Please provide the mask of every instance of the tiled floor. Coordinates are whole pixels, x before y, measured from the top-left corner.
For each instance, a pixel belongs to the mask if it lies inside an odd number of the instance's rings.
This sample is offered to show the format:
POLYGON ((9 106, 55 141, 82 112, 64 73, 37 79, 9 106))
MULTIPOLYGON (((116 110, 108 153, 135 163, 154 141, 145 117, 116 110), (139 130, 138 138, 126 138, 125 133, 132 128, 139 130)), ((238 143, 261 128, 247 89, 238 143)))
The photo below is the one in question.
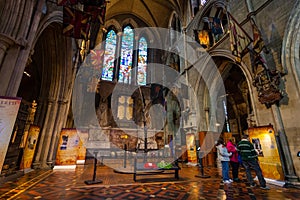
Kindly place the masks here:
MULTIPOLYGON (((250 188, 244 179, 242 183, 235 183, 224 185, 221 181, 217 168, 205 168, 205 174, 212 177, 203 179, 195 176, 200 174, 197 167, 189 166, 183 166, 179 172, 180 178, 179 180, 174 179, 172 175, 160 175, 152 177, 139 177, 137 182, 133 182, 133 175, 129 173, 119 173, 112 169, 106 166, 98 166, 96 180, 102 180, 102 183, 90 185, 85 184, 84 181, 93 179, 93 164, 85 164, 87 165, 77 166, 75 170, 36 170, 26 174, 15 181, 7 182, 0 186, 0 199, 23 199, 21 200, 41 199, 45 200, 49 199, 70 200, 81 199, 120 200, 133 199, 137 200, 152 199, 166 200, 177 199, 191 200, 204 199, 210 199, 214 200, 219 199, 260 199, 273 200, 282 199, 287 200, 300 198, 300 189, 292 188, 284 188, 269 184, 271 189, 267 191, 259 188, 250 188)), ((245 179, 243 171, 239 177, 245 179)))

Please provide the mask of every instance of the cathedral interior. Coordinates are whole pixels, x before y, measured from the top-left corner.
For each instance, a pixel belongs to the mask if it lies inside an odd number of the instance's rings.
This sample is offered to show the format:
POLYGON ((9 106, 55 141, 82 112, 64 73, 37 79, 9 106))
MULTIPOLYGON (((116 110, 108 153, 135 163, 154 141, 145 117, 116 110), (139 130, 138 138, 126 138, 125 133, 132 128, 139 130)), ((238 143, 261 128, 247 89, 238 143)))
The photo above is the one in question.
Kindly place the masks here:
POLYGON ((299 157, 300 125, 296 116, 300 113, 299 95, 300 91, 300 28, 300 0, 242 0, 75 0, 0 0, 0 138, 0 183, 24 175, 29 171, 50 170, 65 166, 78 166, 80 161, 86 164, 95 160, 118 171, 129 171, 132 164, 135 172, 140 164, 169 162, 172 167, 179 162, 198 165, 200 160, 205 168, 219 168, 215 143, 221 137, 226 141, 233 136, 239 142, 244 134, 248 134, 253 142, 257 142, 257 148, 263 152, 259 158, 265 177, 273 181, 282 181, 285 186, 300 187, 300 161, 299 157))

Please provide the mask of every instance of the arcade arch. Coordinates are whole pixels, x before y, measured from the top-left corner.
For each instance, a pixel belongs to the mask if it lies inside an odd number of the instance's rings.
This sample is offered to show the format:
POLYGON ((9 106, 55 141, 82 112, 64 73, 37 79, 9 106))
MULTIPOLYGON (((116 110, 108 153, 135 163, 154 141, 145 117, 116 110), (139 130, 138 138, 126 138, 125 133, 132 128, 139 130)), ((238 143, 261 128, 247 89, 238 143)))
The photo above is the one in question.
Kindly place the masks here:
POLYGON ((61 33, 62 31, 61 16, 61 12, 53 12, 50 16, 45 18, 37 32, 37 39, 33 44, 34 47, 26 65, 17 95, 22 98, 22 103, 17 120, 18 124, 16 139, 17 144, 10 144, 6 158, 11 158, 6 160, 7 164, 11 165, 12 159, 15 166, 10 166, 10 169, 19 167, 22 157, 22 152, 18 145, 25 139, 22 137, 25 127, 26 119, 22 119, 21 113, 27 115, 33 101, 37 102, 37 107, 33 124, 37 125, 40 129, 33 166, 38 167, 46 167, 52 165, 54 160, 60 131, 66 122, 68 117, 67 113, 69 108, 72 86, 75 74, 74 64, 72 60, 73 55, 72 48, 73 44, 71 38, 64 37, 61 33), (8 153, 18 151, 18 153, 8 153))

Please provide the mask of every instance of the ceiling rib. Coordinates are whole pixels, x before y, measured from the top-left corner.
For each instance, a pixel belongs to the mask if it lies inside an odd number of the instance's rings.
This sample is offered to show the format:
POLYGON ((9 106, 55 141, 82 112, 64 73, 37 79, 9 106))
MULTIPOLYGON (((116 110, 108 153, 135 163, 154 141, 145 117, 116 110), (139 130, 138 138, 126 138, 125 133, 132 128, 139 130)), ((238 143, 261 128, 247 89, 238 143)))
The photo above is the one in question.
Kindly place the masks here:
POLYGON ((155 24, 156 27, 158 27, 158 24, 151 11, 148 6, 145 2, 144 0, 140 0, 147 10, 155 24))

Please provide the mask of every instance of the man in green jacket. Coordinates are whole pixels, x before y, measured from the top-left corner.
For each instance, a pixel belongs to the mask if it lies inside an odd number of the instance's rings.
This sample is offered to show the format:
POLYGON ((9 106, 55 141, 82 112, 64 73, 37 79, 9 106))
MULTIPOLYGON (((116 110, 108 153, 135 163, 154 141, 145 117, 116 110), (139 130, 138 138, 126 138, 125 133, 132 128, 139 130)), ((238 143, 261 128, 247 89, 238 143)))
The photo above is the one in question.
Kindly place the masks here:
POLYGON ((256 185, 251 174, 251 168, 254 169, 259 181, 261 188, 262 189, 269 190, 269 187, 266 186, 266 182, 262 174, 262 171, 258 162, 257 153, 253 145, 249 140, 249 136, 247 135, 243 135, 242 138, 242 140, 238 143, 237 148, 242 158, 242 165, 245 167, 247 178, 250 184, 250 187, 255 187, 256 185))

